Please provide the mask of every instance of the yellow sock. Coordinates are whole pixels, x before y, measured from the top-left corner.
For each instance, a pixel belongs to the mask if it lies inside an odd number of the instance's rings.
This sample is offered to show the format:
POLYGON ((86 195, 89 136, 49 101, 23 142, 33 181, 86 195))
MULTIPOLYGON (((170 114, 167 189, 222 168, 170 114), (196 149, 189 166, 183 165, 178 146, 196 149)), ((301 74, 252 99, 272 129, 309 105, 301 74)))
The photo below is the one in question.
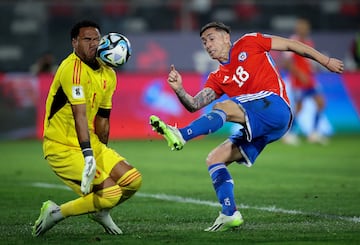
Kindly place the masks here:
POLYGON ((122 195, 122 191, 120 187, 117 185, 115 185, 104 189, 97 192, 96 191, 96 195, 99 197, 94 199, 94 203, 95 207, 99 210, 104 209, 108 209, 112 208, 117 205, 122 195))
POLYGON ((122 191, 122 195, 120 200, 119 203, 121 203, 127 200, 128 199, 138 191, 141 186, 142 182, 142 177, 139 171, 135 168, 133 168, 125 173, 117 182, 117 184, 121 187, 122 191))
POLYGON ((60 206, 61 212, 64 217, 74 216, 98 211, 105 208, 111 208, 118 204, 119 201, 122 194, 121 188, 117 185, 103 189, 95 193, 91 193, 89 194, 63 204, 60 206))

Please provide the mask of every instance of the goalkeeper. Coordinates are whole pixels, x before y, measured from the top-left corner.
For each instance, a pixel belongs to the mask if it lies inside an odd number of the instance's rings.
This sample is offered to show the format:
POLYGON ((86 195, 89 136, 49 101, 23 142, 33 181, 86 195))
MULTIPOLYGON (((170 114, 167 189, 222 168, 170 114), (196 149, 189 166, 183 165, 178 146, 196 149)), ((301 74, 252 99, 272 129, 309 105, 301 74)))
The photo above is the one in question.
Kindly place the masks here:
POLYGON ((58 69, 51 85, 46 103, 46 113, 44 123, 44 134, 43 149, 45 158, 57 176, 68 186, 80 196, 76 199, 59 205, 49 200, 43 203, 40 214, 33 227, 33 236, 40 236, 50 229, 58 222, 68 217, 85 214, 89 214, 91 218, 103 226, 107 233, 117 235, 122 233, 121 229, 115 224, 110 215, 110 210, 117 205, 127 200, 140 188, 142 180, 141 174, 127 162, 125 158, 107 146, 109 134, 109 120, 112 103, 112 98, 116 85, 116 76, 115 71, 99 62, 96 57, 97 48, 100 38, 100 28, 96 23, 89 21, 82 21, 74 25, 71 31, 71 40, 73 51, 61 64, 58 69))

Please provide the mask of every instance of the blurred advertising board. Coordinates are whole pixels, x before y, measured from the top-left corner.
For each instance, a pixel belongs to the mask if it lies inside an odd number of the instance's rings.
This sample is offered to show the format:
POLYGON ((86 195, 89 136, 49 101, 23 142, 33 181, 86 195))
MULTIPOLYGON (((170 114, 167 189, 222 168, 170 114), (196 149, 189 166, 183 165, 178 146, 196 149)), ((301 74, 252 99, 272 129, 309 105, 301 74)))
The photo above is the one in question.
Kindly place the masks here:
MULTIPOLYGON (((180 127, 184 126, 202 114, 210 110, 213 103, 197 113, 190 113, 185 110, 167 83, 167 73, 135 73, 119 72, 117 89, 113 98, 113 107, 111 115, 110 139, 142 139, 159 137, 151 130, 148 119, 150 115, 155 114, 170 124, 180 127)), ((52 81, 52 75, 44 74, 37 76, 21 73, 6 73, 0 75, 0 112, 1 118, 0 139, 35 138, 42 138, 43 121, 45 110, 45 102, 49 87, 52 81)), ((360 133, 360 72, 348 72, 341 75, 324 72, 316 74, 326 99, 326 107, 320 128, 327 134, 350 133, 360 133)), ((190 94, 195 95, 202 86, 206 76, 195 73, 182 72, 184 86, 190 94)), ((312 100, 305 101, 303 110, 299 116, 298 121, 304 133, 308 133, 315 108, 312 100)), ((228 124, 217 134, 227 134, 234 129, 233 124, 228 124)), ((288 86, 290 98, 292 89, 288 86)))

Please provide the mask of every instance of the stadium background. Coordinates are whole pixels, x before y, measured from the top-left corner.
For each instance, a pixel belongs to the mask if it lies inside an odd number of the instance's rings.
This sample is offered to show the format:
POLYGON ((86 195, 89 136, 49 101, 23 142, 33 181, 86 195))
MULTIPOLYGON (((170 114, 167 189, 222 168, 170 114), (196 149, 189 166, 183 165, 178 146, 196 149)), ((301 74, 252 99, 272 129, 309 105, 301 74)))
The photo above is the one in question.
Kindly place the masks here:
MULTIPOLYGON (((353 39, 360 28, 360 10, 359 1, 353 0, 291 1, 276 1, 254 0, 236 1, 204 0, 174 0, 160 1, 156 0, 120 1, 63 1, 56 3, 49 1, 29 1, 0 1, 1 34, 0 43, 0 112, 1 118, 0 139, 12 139, 41 137, 42 123, 46 93, 52 77, 50 73, 34 74, 31 68, 45 52, 54 56, 54 66, 71 52, 69 30, 75 21, 82 19, 93 19, 101 25, 103 34, 112 31, 120 32, 128 36, 132 44, 133 54, 129 62, 118 71, 119 84, 114 101, 111 135, 112 139, 156 137, 147 126, 149 115, 153 113, 159 115, 167 121, 183 125, 205 111, 191 114, 184 110, 166 84, 167 73, 171 63, 183 74, 186 86, 193 94, 200 88, 207 74, 216 67, 216 63, 211 61, 202 49, 198 36, 198 28, 210 20, 220 20, 231 26, 234 39, 246 32, 261 32, 286 36, 291 35, 294 22, 298 16, 306 17, 311 21, 313 29, 312 36, 316 46, 322 52, 344 60, 347 71, 342 75, 331 74, 319 67, 317 76, 327 99, 327 107, 321 129, 328 134, 360 134, 360 73, 356 71, 350 52, 353 39)), ((299 119, 305 132, 307 132, 313 108, 311 101, 307 101, 305 108, 299 119)), ((273 53, 273 56, 281 71, 281 54, 273 53)), ((219 133, 232 130, 229 125, 219 133)))

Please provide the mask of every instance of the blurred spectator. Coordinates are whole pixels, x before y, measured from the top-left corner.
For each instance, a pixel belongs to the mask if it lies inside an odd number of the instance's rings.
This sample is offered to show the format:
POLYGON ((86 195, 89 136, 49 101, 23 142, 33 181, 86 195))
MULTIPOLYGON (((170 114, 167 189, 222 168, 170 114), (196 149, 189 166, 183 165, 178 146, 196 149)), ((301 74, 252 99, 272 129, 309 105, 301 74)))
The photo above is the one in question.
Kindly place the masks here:
MULTIPOLYGON (((315 76, 313 64, 311 60, 294 53, 288 52, 286 59, 286 68, 288 68, 294 103, 294 110, 295 116, 292 127, 289 132, 285 135, 283 139, 285 143, 294 144, 298 143, 297 131, 298 129, 297 120, 296 120, 299 113, 302 109, 303 103, 306 98, 312 98, 316 105, 316 112, 313 118, 312 126, 312 130, 307 136, 309 142, 325 144, 327 140, 319 131, 319 124, 325 105, 325 101, 322 94, 319 89, 315 76)), ((295 28, 295 33, 289 38, 299 41, 308 45, 314 48, 314 44, 310 36, 311 29, 311 25, 308 20, 300 18, 296 21, 295 28)))
POLYGON ((342 0, 340 8, 340 13, 346 16, 357 17, 359 17, 360 13, 360 4, 358 0, 342 0))
POLYGON ((242 1, 239 1, 235 6, 236 11, 239 16, 240 19, 244 21, 251 21, 256 18, 259 14, 260 12, 254 0, 246 0, 242 1))
POLYGON ((53 54, 49 52, 46 52, 42 54, 38 59, 30 68, 30 72, 35 75, 37 75, 41 73, 52 73, 52 74, 56 71, 57 65, 55 64, 55 60, 53 54))
POLYGON ((259 6, 258 6, 254 0, 242 0, 244 1, 239 1, 233 5, 237 16, 236 26, 235 24, 234 27, 248 29, 254 29, 259 27, 260 23, 262 17, 264 17, 260 12, 259 6))
POLYGON ((197 20, 193 20, 191 21, 192 25, 192 30, 196 30, 201 26, 208 22, 212 8, 212 0, 193 0, 188 4, 190 4, 190 8, 189 6, 190 11, 194 16, 192 17, 193 19, 196 15, 197 20))

